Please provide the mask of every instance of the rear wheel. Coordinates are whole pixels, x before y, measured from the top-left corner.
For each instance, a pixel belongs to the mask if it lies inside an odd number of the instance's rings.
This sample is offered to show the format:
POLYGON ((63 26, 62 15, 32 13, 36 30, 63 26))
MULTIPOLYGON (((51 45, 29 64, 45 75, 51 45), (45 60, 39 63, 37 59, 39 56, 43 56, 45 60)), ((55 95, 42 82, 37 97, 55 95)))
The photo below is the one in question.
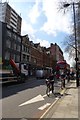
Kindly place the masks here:
POLYGON ((46 91, 47 96, 50 96, 51 86, 52 85, 48 85, 46 91))

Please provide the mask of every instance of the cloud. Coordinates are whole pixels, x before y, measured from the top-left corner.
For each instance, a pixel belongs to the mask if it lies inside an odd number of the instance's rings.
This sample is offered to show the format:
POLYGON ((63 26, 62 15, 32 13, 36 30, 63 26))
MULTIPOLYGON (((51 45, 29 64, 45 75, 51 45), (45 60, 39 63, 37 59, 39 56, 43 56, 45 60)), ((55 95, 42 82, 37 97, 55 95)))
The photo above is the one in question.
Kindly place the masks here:
MULTIPOLYGON (((35 3, 28 14, 25 13, 25 19, 22 18, 22 23, 21 34, 23 35, 28 34, 31 41, 36 42, 40 42, 41 46, 44 46, 49 47, 50 44, 48 39, 47 41, 46 38, 42 39, 43 38, 38 38, 38 36, 35 36, 35 34, 37 31, 37 29, 36 31, 33 27, 34 22, 36 26, 37 21, 38 23, 37 18, 40 17, 41 13, 43 12, 43 13, 46 17, 47 18, 46 22, 44 22, 43 26, 40 27, 42 28, 38 29, 38 31, 39 33, 39 30, 41 30, 47 34, 51 35, 56 36, 58 32, 72 33, 71 32, 70 26, 71 22, 70 24, 71 19, 71 15, 68 13, 67 12, 64 16, 61 12, 59 12, 57 8, 58 8, 58 4, 60 3, 57 3, 63 0, 9 0, 11 1, 8 0, 6 0, 9 1, 10 4, 11 2, 11 6, 15 9, 15 12, 16 10, 19 14, 20 12, 19 8, 15 4, 19 2, 20 3, 21 3, 25 2, 26 6, 26 9, 22 3, 21 12, 23 15, 23 10, 24 8, 26 12, 27 8, 26 10, 27 6, 26 2, 27 3, 28 2, 35 3), (29 18, 30 22, 26 21, 29 19, 26 20, 26 16, 27 17, 29 18), (42 5, 42 9, 40 9, 40 2, 42 5)), ((64 55, 66 60, 70 62, 70 64, 72 64, 72 60, 70 61, 67 56, 69 55, 65 54, 64 55)), ((7 1, 5 0, 1 0, 4 2, 5 1, 7 1)), ((70 2, 69 0, 65 0, 65 1, 69 1, 70 2)))
POLYGON ((36 42, 40 42, 40 45, 45 47, 49 47, 50 45, 49 41, 46 40, 36 39, 36 42))
POLYGON ((29 15, 28 15, 30 19, 30 22, 33 24, 37 22, 37 19, 40 15, 39 6, 40 0, 36 0, 35 3, 35 4, 30 11, 29 15))
POLYGON ((47 18, 47 22, 45 22, 41 29, 42 30, 49 34, 51 34, 56 35, 58 31, 59 32, 62 32, 71 33, 70 25, 71 23, 70 24, 71 18, 70 14, 66 13, 65 15, 61 14, 62 13, 58 11, 58 5, 60 1, 60 0, 55 1, 57 0, 52 1, 54 0, 46 0, 44 1, 43 2, 43 11, 45 15, 47 18))
POLYGON ((5 1, 9 2, 18 3, 23 2, 21 3, 26 2, 34 2, 36 0, 10 0, 12 1, 8 0, 2 0, 2 2, 7 2, 5 1))
POLYGON ((50 45, 49 41, 47 40, 38 39, 35 35, 36 30, 33 29, 31 25, 24 20, 23 19, 22 26, 22 30, 21 34, 23 35, 28 34, 29 36, 30 41, 33 41, 35 43, 39 43, 40 41, 40 45, 45 47, 49 47, 50 45))
POLYGON ((23 35, 27 34, 31 34, 31 35, 35 34, 36 30, 34 29, 33 28, 29 23, 28 24, 26 20, 22 20, 22 24, 21 33, 23 35))

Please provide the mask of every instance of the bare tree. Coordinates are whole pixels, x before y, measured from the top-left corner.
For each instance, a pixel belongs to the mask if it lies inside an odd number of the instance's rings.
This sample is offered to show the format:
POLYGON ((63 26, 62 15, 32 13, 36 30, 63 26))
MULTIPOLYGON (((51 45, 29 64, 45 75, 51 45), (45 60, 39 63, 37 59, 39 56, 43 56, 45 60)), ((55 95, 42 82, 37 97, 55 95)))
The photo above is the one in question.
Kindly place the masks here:
MULTIPOLYGON (((66 51, 69 55, 69 58, 75 58, 75 48, 76 50, 75 44, 75 40, 74 31, 74 27, 72 23, 72 29, 73 27, 72 34, 68 36, 66 36, 66 37, 62 44, 65 46, 64 50, 65 48, 65 53, 66 51)), ((71 11, 72 10, 71 7, 73 6, 70 5, 69 7, 65 7, 66 4, 68 4, 72 3, 70 2, 75 2, 75 1, 71 0, 69 2, 69 3, 67 1, 65 0, 62 2, 60 2, 59 7, 59 12, 63 12, 63 14, 65 14, 70 10, 71 11)), ((80 38, 79 36, 78 38, 79 35, 79 29, 78 25, 79 27, 78 23, 76 27, 76 31, 77 39, 78 39, 77 42, 80 43, 79 37, 80 38)), ((77 52, 78 50, 78 54, 80 54, 80 49, 78 46, 77 52)), ((78 17, 78 14, 76 14, 76 17, 77 19, 79 17, 79 19, 80 17, 79 15, 78 17)), ((76 8, 75 11, 76 9, 76 13, 77 13, 78 8, 79 9, 79 5, 77 10, 76 8)), ((76 0, 77 3, 78 2, 80 2, 80 0, 76 0)), ((72 19, 73 21, 73 16, 72 19)), ((79 11, 78 12, 79 13, 79 11)))

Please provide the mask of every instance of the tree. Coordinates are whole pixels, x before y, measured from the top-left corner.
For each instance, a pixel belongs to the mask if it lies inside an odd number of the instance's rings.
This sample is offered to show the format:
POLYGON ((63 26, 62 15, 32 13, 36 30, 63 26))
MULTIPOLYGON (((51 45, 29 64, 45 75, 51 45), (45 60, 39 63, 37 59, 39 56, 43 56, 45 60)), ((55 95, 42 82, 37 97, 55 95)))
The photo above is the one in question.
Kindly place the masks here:
MULTIPOLYGON (((63 42, 64 47, 65 46, 64 50, 65 48, 65 53, 66 51, 69 55, 69 58, 75 58, 75 49, 76 49, 75 45, 75 41, 74 30, 74 26, 72 25, 73 30, 72 28, 72 34, 68 36, 67 35, 64 41, 63 42)), ((70 5, 70 4, 66 2, 66 0, 63 1, 65 2, 61 2, 60 5, 60 7, 61 5, 60 10, 63 10, 64 14, 66 14, 66 12, 70 10, 71 11, 71 8, 70 7, 72 6, 68 7, 64 6, 66 5, 70 5), (69 8, 70 8, 70 9, 69 9, 69 8)), ((77 46, 78 44, 79 46, 80 41, 80 37, 79 33, 80 29, 79 24, 76 23, 76 30, 77 42, 77 46)), ((75 9, 76 11, 76 21, 79 17, 80 19, 80 4, 79 6, 78 4, 77 9, 75 9)), ((76 47, 78 48, 77 51, 79 55, 80 53, 80 47, 78 46, 76 47)), ((79 1, 77 0, 75 1, 79 3, 79 1)), ((70 3, 74 1, 71 0, 70 2, 70 3)), ((72 16, 72 20, 75 20, 73 18, 72 16)))
MULTIPOLYGON (((66 51, 69 55, 69 58, 75 58, 75 48, 76 50, 75 45, 74 35, 69 35, 71 36, 66 36, 65 41, 64 39, 63 44, 65 47, 65 53, 66 51)), ((77 50, 78 54, 80 54, 80 50, 78 48, 77 50)))

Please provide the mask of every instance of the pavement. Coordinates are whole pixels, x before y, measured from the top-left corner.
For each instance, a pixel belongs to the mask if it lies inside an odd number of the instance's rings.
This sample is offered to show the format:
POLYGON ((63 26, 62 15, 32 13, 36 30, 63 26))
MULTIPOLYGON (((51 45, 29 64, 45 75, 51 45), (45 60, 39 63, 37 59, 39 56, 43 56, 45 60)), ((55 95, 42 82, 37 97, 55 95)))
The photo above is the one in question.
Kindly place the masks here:
POLYGON ((68 118, 74 118, 72 119, 76 120, 80 119, 80 104, 79 106, 80 96, 79 98, 80 94, 80 86, 78 87, 76 87, 76 80, 71 80, 68 85, 67 83, 65 89, 64 88, 61 92, 61 98, 57 99, 56 100, 49 108, 41 117, 40 119, 44 120, 42 119, 47 118, 50 120, 50 119, 55 120, 53 119, 57 120, 59 118, 60 118, 62 119, 60 120, 64 120, 61 118, 66 118, 70 119, 68 118), (57 119, 55 119, 56 117, 57 119))

